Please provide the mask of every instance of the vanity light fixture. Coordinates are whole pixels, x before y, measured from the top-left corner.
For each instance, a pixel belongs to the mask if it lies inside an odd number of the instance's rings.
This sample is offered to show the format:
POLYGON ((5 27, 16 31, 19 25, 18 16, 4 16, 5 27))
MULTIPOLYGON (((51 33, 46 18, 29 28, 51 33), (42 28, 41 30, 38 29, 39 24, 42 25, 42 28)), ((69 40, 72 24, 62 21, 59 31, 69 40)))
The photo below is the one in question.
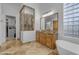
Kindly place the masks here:
POLYGON ((54 10, 51 11, 43 15, 42 16, 42 17, 46 17, 51 15, 57 12, 54 10))

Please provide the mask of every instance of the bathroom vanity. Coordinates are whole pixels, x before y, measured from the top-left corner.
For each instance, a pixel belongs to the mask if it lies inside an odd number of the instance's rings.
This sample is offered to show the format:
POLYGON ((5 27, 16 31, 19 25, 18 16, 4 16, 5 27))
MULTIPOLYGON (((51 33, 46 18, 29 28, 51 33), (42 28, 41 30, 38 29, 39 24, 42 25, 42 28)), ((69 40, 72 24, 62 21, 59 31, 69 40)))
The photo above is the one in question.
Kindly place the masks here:
POLYGON ((52 49, 55 49, 56 47, 56 43, 55 45, 58 35, 57 36, 58 32, 58 13, 54 13, 56 14, 52 14, 45 17, 41 17, 40 22, 40 28, 41 30, 40 31, 36 31, 36 41, 52 49))
POLYGON ((56 47, 55 40, 56 42, 56 35, 55 34, 50 32, 51 33, 47 32, 43 32, 37 31, 36 34, 36 41, 52 49, 55 49, 56 47))

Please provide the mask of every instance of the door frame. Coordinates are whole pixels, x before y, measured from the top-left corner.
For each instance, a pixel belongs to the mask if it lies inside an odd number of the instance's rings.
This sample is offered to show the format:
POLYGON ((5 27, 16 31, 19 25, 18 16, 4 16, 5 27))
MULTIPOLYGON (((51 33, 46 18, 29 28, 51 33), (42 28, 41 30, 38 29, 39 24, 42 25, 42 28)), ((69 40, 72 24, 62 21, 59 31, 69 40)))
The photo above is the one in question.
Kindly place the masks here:
POLYGON ((14 21, 15 19, 15 37, 14 37, 16 40, 16 17, 17 16, 5 15, 5 26, 6 24, 5 29, 6 34, 5 32, 6 35, 5 35, 7 41, 9 37, 6 36, 7 35, 6 28, 7 24, 6 26, 7 21, 8 23, 7 19, 6 21, 7 17, 11 17, 15 18, 14 21))

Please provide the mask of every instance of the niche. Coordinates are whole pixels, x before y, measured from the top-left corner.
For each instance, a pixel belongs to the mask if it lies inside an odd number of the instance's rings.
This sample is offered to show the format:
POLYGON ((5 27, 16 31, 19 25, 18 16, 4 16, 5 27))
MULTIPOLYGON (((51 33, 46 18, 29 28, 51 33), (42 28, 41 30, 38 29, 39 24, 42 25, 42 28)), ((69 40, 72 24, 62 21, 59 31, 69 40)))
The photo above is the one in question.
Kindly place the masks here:
POLYGON ((35 10, 32 8, 28 6, 24 5, 23 5, 22 9, 20 11, 20 27, 21 31, 33 31, 34 29, 35 16, 35 10))

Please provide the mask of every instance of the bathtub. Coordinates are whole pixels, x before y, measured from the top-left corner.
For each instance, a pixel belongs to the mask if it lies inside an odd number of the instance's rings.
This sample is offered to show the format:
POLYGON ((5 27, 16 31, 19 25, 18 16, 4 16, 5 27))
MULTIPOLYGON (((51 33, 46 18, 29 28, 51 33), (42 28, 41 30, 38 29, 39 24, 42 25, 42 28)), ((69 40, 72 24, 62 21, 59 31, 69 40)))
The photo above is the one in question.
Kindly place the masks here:
POLYGON ((63 40, 58 40, 56 41, 57 49, 60 55, 79 55, 79 45, 77 44, 75 44, 71 42, 63 40))

